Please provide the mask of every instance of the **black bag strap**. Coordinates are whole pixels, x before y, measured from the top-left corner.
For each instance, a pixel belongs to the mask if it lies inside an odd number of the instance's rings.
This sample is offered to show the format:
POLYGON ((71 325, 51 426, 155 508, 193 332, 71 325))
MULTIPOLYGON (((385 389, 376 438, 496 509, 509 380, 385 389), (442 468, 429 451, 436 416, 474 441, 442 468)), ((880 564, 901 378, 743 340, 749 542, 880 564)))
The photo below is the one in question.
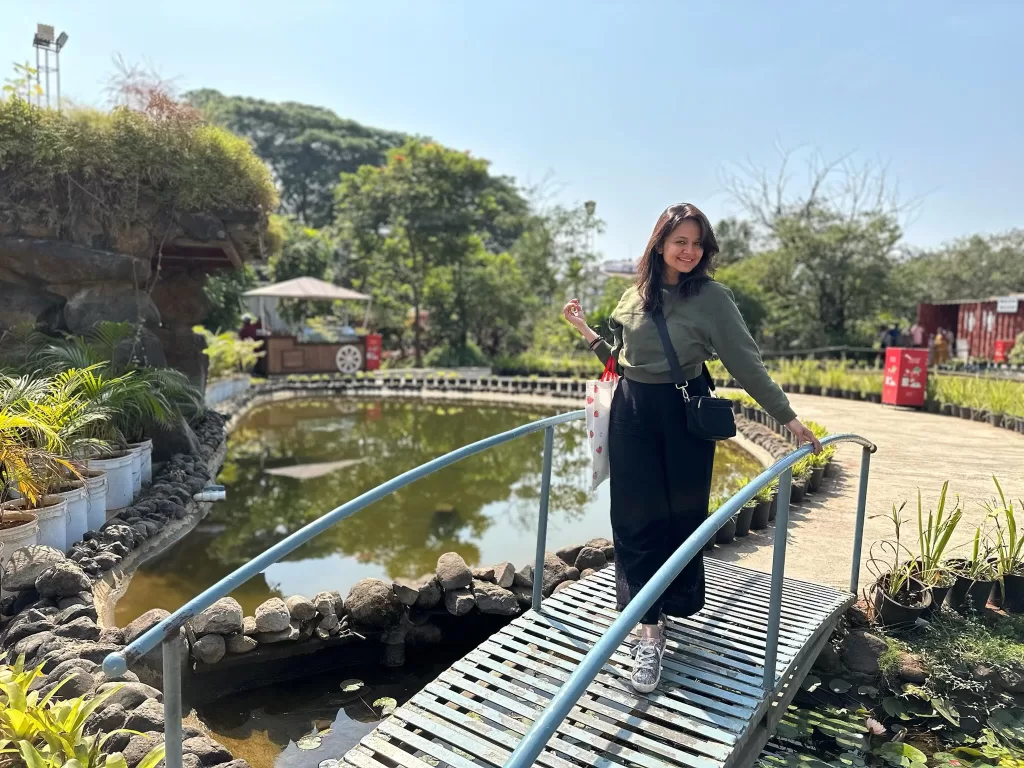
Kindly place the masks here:
MULTIPOLYGON (((671 341, 663 313, 661 308, 657 307, 652 312, 652 318, 657 328, 668 363, 673 381, 678 388, 683 388, 688 384, 671 341)), ((706 365, 702 363, 702 375, 708 384, 710 391, 715 391, 715 384, 706 365)))
POLYGON ((687 381, 684 375, 677 356, 671 341, 665 320, 661 307, 656 307, 652 312, 652 318, 657 328, 662 344, 664 352, 668 361, 671 375, 673 381, 678 388, 686 387, 687 381))

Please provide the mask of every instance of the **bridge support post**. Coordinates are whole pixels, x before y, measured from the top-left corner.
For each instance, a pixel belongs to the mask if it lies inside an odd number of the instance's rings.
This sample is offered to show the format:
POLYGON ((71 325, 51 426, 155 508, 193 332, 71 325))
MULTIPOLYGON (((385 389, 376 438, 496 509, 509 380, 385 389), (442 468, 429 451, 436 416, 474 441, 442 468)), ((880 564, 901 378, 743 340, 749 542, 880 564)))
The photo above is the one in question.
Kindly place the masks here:
POLYGON ((544 448, 541 484, 536 553, 533 581, 532 609, 540 614, 541 608, 545 554, 546 546, 546 536, 553 454, 554 427, 549 425, 544 432, 544 448))
POLYGON ((866 500, 870 466, 871 450, 865 446, 862 450, 862 456, 855 528, 850 583, 850 592, 856 595, 859 584, 859 575, 862 553, 863 535, 866 512, 866 500))
POLYGON ((167 768, 182 768, 183 755, 182 744, 182 723, 181 656, 182 635, 180 630, 165 638, 162 644, 163 696, 165 724, 165 762, 167 768))
POLYGON ((779 476, 779 487, 777 499, 777 514, 775 522, 775 536, 773 548, 773 565, 766 639, 764 672, 762 688, 768 696, 774 690, 777 659, 778 639, 781 621, 781 609, 785 564, 792 476, 791 467, 779 476))

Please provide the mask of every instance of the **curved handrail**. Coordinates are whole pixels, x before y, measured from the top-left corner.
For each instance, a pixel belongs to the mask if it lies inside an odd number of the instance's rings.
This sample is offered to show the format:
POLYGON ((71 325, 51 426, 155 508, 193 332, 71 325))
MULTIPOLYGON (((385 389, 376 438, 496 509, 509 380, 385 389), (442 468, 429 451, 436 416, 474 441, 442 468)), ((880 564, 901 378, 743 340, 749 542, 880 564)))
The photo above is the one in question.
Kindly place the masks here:
MULTIPOLYGON (((602 635, 551 700, 546 708, 536 720, 505 763, 505 768, 521 768, 534 764, 546 744, 606 663, 647 611, 693 558, 699 554, 708 540, 760 490, 776 479, 780 478, 780 499, 784 498, 787 508, 792 466, 811 453, 811 446, 804 446, 778 460, 736 493, 700 525, 633 598, 612 624, 602 635)), ((840 442, 853 442, 862 446, 866 453, 874 453, 877 447, 865 438, 852 434, 838 434, 821 439, 822 446, 840 442)), ((765 678, 774 680, 775 654, 768 651, 766 655, 765 678)), ((778 597, 781 601, 781 569, 773 567, 773 594, 776 590, 775 579, 779 578, 778 597)), ((775 529, 785 534, 786 521, 781 507, 775 529)), ((859 534, 855 546, 855 569, 859 560, 859 534)), ((863 523, 863 509, 858 509, 858 529, 863 523)), ((862 470, 862 487, 866 487, 866 471, 862 470)), ((769 618, 769 635, 773 634, 769 618)))
MULTIPOLYGON (((529 434, 552 428, 558 425, 584 418, 584 410, 576 410, 536 421, 467 445, 401 474, 345 503, 298 530, 213 585, 136 639, 120 652, 110 654, 104 659, 103 670, 110 677, 118 677, 124 674, 128 666, 179 631, 187 621, 242 584, 333 525, 411 483, 470 456, 529 434)), ((549 462, 549 446, 546 447, 545 463, 549 462)))

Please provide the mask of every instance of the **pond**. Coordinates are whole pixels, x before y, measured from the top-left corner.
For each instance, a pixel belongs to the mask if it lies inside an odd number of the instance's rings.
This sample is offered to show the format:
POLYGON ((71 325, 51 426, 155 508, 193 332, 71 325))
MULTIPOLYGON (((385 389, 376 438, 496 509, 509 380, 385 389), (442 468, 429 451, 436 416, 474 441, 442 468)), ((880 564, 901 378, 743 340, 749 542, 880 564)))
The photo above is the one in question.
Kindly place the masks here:
MULTIPOLYGON (((289 534, 337 506, 409 469, 474 441, 559 412, 555 408, 404 400, 309 399, 270 404, 248 413, 229 438, 227 457, 219 480, 227 487, 227 501, 216 504, 208 517, 182 541, 135 573, 115 612, 120 627, 151 608, 173 610, 289 534)), ((455 550, 472 566, 509 560, 519 567, 534 557, 543 439, 539 432, 461 461, 379 501, 321 535, 233 592, 248 616, 269 597, 337 590, 344 594, 361 578, 416 578, 434 571, 439 555, 455 550)), ((438 660, 438 669, 406 669, 369 683, 366 695, 344 705, 338 700, 338 681, 317 680, 287 688, 303 695, 285 695, 268 689, 217 703, 214 728, 256 768, 268 768, 282 750, 289 766, 296 763, 295 736, 332 722, 330 738, 351 746, 376 719, 364 704, 384 695, 404 701, 458 656, 438 660)), ((609 535, 607 482, 593 492, 589 486, 589 454, 580 422, 556 429, 548 537, 549 550, 609 535)), ((715 492, 723 492, 741 477, 758 473, 761 465, 731 443, 719 444, 715 465, 715 492)))

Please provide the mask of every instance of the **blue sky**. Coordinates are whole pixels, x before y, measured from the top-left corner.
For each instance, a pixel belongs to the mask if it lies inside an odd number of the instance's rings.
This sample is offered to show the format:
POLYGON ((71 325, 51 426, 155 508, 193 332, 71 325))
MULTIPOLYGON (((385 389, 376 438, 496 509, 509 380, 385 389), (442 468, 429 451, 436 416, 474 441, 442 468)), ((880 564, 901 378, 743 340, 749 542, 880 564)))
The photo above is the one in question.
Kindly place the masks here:
POLYGON ((1024 2, 742 2, 568 1, 471 2, 464 0, 333 2, 326 0, 178 0, 0 1, 0 63, 30 58, 35 22, 51 23, 71 36, 63 56, 63 92, 81 102, 100 104, 115 52, 130 62, 145 60, 184 89, 209 86, 230 94, 320 104, 366 124, 424 134, 492 161, 494 170, 534 184, 552 175, 558 184, 555 199, 568 203, 594 198, 608 229, 599 244, 608 259, 635 258, 662 207, 685 199, 699 204, 713 220, 740 211, 723 188, 723 175, 738 162, 777 168, 777 146, 816 148, 828 158, 851 152, 858 159, 884 163, 904 198, 920 200, 906 230, 908 243, 925 247, 971 232, 994 232, 1023 224, 1024 174, 1024 58, 1021 54, 1024 2))

